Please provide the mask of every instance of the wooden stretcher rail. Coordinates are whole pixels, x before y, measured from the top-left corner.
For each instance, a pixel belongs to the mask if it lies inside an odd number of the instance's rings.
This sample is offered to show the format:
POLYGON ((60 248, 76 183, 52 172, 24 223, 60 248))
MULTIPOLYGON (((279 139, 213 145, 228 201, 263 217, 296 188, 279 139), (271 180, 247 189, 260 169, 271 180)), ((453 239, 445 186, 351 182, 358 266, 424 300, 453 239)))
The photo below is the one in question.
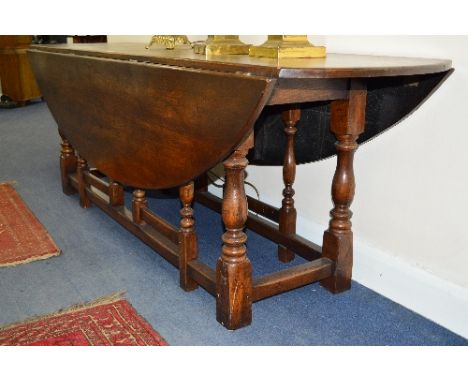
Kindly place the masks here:
POLYGON ((216 274, 214 270, 207 265, 197 260, 194 260, 188 263, 189 273, 190 277, 191 277, 201 286, 207 291, 214 296, 216 295, 216 274))
MULTIPOLYGON (((153 249, 177 268, 181 268, 183 249, 179 230, 174 226, 150 210, 147 206, 144 197, 137 204, 134 199, 142 197, 134 194, 133 211, 128 210, 124 205, 123 188, 114 182, 109 183, 86 170, 82 170, 82 179, 79 173, 73 173, 68 175, 71 187, 80 190, 80 199, 90 200, 86 204, 87 208, 94 204, 153 249), (118 194, 118 204, 112 203, 112 192, 118 194), (138 212, 138 219, 135 218, 135 207, 138 212)), ((251 301, 255 302, 329 277, 334 273, 335 262, 327 258, 314 259, 320 256, 320 247, 294 234, 287 234, 279 231, 278 225, 249 212, 247 223, 247 227, 296 252, 311 261, 284 270, 260 277, 253 280, 251 301)), ((219 292, 215 270, 197 259, 187 262, 186 269, 189 277, 198 285, 202 287, 209 293, 216 297, 219 292)), ((208 192, 196 192, 196 199, 203 204, 216 211, 221 212, 222 200, 208 192)), ((278 209, 250 198, 250 208, 271 218, 278 218, 278 209)))
POLYGON ((249 213, 247 227, 272 241, 289 249, 300 256, 309 261, 317 259, 321 257, 321 247, 318 245, 296 234, 287 234, 279 231, 277 225, 251 213, 249 213))
POLYGON ((179 238, 179 233, 177 228, 171 224, 154 213, 147 207, 141 207, 140 212, 143 220, 155 229, 163 234, 175 244, 178 244, 179 238))
MULTIPOLYGON (((274 242, 283 246, 293 251, 305 259, 310 261, 320 258, 322 250, 320 246, 296 234, 287 234, 279 231, 278 226, 275 224, 250 212, 249 211, 246 227, 252 230, 274 242)), ((219 213, 221 213, 222 199, 208 192, 197 192, 195 198, 198 202, 219 213)), ((273 209, 276 207, 269 206, 273 209)))
POLYGON ((253 283, 253 302, 257 301, 280 293, 306 285, 330 276, 333 272, 333 261, 326 258, 321 258, 316 260, 302 264, 271 274, 256 279, 253 283))
POLYGON ((96 168, 89 168, 88 173, 98 178, 105 178, 106 176, 96 168))
POLYGON ((102 192, 106 194, 110 193, 109 192, 109 185, 104 181, 100 179, 93 174, 88 171, 85 171, 84 174, 85 179, 88 184, 94 187, 95 187, 102 192))
MULTIPOLYGON (((88 188, 86 188, 87 195, 92 202, 120 224, 157 252, 168 261, 175 266, 178 267, 178 261, 179 253, 178 246, 162 234, 157 231, 151 226, 147 224, 135 224, 132 220, 132 213, 127 209, 124 206, 116 207, 109 205, 109 200, 98 195, 88 188)), ((71 184, 74 188, 78 189, 78 181, 75 174, 70 174, 69 177, 71 184)))
POLYGON ((279 219, 279 209, 275 207, 256 199, 249 196, 247 196, 248 205, 249 209, 273 221, 278 223, 279 219))

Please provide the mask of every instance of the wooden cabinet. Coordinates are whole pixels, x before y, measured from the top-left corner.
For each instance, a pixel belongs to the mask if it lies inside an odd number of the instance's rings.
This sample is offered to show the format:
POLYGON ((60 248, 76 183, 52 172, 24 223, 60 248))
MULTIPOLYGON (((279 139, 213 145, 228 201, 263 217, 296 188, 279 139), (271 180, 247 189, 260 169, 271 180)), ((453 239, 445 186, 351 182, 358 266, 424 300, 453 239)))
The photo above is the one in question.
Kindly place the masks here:
POLYGON ((32 40, 32 36, 7 35, 9 36, 0 36, 0 78, 2 94, 23 105, 27 101, 41 96, 38 86, 31 69, 26 53, 26 51, 32 40))

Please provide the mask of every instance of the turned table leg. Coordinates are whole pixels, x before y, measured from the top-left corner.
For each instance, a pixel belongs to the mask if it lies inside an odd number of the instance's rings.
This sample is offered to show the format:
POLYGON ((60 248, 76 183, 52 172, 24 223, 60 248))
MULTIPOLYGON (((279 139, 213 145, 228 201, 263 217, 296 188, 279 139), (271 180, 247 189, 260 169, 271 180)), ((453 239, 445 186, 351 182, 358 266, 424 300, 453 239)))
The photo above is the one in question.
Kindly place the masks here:
POLYGON ((60 134, 62 139, 60 157, 60 169, 62 186, 63 194, 70 195, 76 193, 76 189, 70 185, 70 181, 68 175, 77 171, 77 158, 74 149, 64 136, 60 134))
POLYGON ((335 261, 335 270, 331 276, 321 281, 322 286, 334 293, 342 292, 351 288, 351 282, 353 258, 353 235, 351 229, 351 220, 352 213, 349 208, 354 197, 355 183, 353 164, 354 153, 358 146, 356 141, 360 134, 364 131, 366 100, 367 93, 365 84, 356 81, 352 82, 348 100, 332 101, 331 106, 331 130, 337 138, 336 146, 337 150, 337 165, 332 184, 332 196, 334 207, 330 213, 331 218, 328 230, 324 232, 322 255, 335 261))
MULTIPOLYGON (((293 188, 293 184, 295 179, 296 168, 295 151, 295 142, 296 126, 300 119, 301 110, 297 108, 293 108, 287 110, 282 113, 282 118, 285 125, 286 126, 284 130, 287 137, 286 149, 285 150, 283 166, 283 179, 285 187, 283 191, 283 195, 282 206, 279 212, 279 230, 284 233, 288 234, 292 234, 296 233, 296 210, 294 206, 294 197, 295 192, 293 188)), ((278 256, 280 261, 285 262, 291 262, 294 258, 294 252, 282 246, 278 246, 278 256)))
POLYGON ((86 182, 84 174, 88 169, 87 161, 78 155, 77 164, 77 172, 78 188, 80 203, 81 208, 87 208, 91 207, 91 201, 88 197, 86 190, 86 182))
POLYGON ((179 188, 179 196, 183 207, 180 211, 181 221, 180 219, 179 242, 179 261, 180 281, 180 285, 184 290, 189 291, 196 289, 198 285, 188 274, 188 263, 197 258, 197 236, 194 228, 195 222, 193 216, 193 210, 191 206, 194 196, 194 182, 189 182, 189 183, 179 188))
POLYGON ((253 145, 253 134, 251 134, 224 163, 226 181, 224 187, 222 207, 222 216, 226 231, 222 237, 223 243, 222 254, 217 263, 216 276, 216 291, 217 295, 216 306, 217 320, 228 329, 236 329, 250 324, 252 317, 252 267, 247 255, 246 245, 247 235, 243 230, 247 219, 248 206, 244 186, 244 173, 248 162, 246 158, 247 152, 253 145))

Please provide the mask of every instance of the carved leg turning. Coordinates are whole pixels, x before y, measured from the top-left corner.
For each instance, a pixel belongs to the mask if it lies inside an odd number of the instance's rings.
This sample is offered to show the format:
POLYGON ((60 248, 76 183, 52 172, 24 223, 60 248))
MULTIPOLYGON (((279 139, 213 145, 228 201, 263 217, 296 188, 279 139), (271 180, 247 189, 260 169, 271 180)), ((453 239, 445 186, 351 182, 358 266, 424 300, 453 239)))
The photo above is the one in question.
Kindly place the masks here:
POLYGON ((351 220, 352 213, 349 208, 354 197, 355 187, 355 181, 353 167, 353 156, 358 146, 356 142, 359 135, 364 131, 366 99, 367 92, 365 85, 360 82, 354 82, 351 87, 349 99, 331 102, 331 130, 337 137, 336 147, 337 151, 337 165, 332 184, 332 196, 334 207, 330 213, 331 218, 328 230, 324 232, 322 255, 335 261, 335 269, 333 275, 321 281, 322 286, 334 293, 342 292, 351 288, 351 282, 353 258, 353 237, 351 229, 351 220))
MULTIPOLYGON (((287 137, 287 141, 284 158, 283 167, 283 178, 285 186, 283 193, 282 207, 279 212, 279 231, 289 234, 294 234, 296 231, 296 210, 294 206, 294 201, 293 197, 295 193, 293 186, 295 178, 296 168, 295 151, 294 153, 296 127, 295 127, 300 119, 300 109, 290 109, 282 113, 282 118, 286 127, 284 130, 287 137)), ((294 258, 294 252, 282 246, 278 246, 278 256, 280 261, 285 262, 291 262, 294 258)))
POLYGON ((217 299, 216 304, 217 320, 228 329, 236 329, 250 324, 252 317, 252 267, 247 255, 246 246, 247 236, 243 230, 247 217, 248 208, 244 185, 244 173, 248 162, 246 158, 247 152, 253 145, 253 133, 224 163, 226 182, 224 188, 222 208, 222 216, 226 231, 222 237, 223 243, 222 254, 217 263, 216 276, 216 287, 217 299))
POLYGON ((194 196, 194 182, 189 182, 189 183, 179 188, 179 195, 183 207, 180 211, 181 221, 180 219, 179 242, 179 261, 180 281, 180 285, 184 290, 189 291, 196 289, 198 285, 194 280, 189 277, 188 272, 188 262, 197 258, 197 238, 194 226, 195 222, 193 216, 193 210, 191 206, 194 196))
POLYGON ((137 189, 139 190, 133 190, 132 209, 132 215, 134 223, 139 224, 141 224, 143 221, 141 217, 141 212, 140 208, 143 207, 147 207, 148 203, 145 196, 145 191, 137 189))
POLYGON ((110 205, 115 207, 124 205, 124 192, 123 187, 119 183, 112 180, 111 180, 109 184, 109 203, 110 205))
POLYGON ((80 206, 83 208, 87 208, 91 207, 91 201, 88 197, 86 191, 86 181, 84 177, 84 172, 88 170, 88 166, 86 160, 78 156, 77 163, 77 169, 78 189, 80 201, 80 206))
POLYGON ((65 194, 70 195, 76 193, 76 189, 71 186, 68 175, 77 171, 77 158, 73 148, 67 140, 62 136, 61 150, 60 157, 60 169, 62 185, 62 189, 65 194))

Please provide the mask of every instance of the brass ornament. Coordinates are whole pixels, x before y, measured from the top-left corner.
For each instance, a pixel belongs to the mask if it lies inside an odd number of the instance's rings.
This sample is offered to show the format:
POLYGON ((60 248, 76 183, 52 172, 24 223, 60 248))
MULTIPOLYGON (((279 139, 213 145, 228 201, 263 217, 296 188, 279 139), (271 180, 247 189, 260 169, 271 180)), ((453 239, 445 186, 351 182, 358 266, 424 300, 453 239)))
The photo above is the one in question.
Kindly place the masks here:
POLYGON ((151 40, 149 44, 144 49, 149 49, 153 44, 165 46, 164 47, 169 50, 172 50, 179 46, 184 47, 191 47, 192 45, 188 39, 186 35, 154 35, 151 40))
POLYGON ((253 57, 282 58, 321 58, 326 57, 326 48, 323 46, 316 46, 310 43, 307 38, 307 35, 268 35, 267 41, 263 44, 259 46, 252 46, 250 49, 249 55, 253 57))
POLYGON ((240 41, 239 35, 208 35, 207 41, 201 42, 197 42, 193 44, 194 53, 199 54, 206 54, 207 56, 228 55, 245 55, 249 54, 249 49, 251 46, 250 44, 246 44, 240 41))
POLYGON ((208 35, 208 37, 206 40, 202 41, 195 41, 192 43, 192 47, 195 54, 202 54, 202 55, 206 54, 206 45, 213 39, 213 35, 208 35))

